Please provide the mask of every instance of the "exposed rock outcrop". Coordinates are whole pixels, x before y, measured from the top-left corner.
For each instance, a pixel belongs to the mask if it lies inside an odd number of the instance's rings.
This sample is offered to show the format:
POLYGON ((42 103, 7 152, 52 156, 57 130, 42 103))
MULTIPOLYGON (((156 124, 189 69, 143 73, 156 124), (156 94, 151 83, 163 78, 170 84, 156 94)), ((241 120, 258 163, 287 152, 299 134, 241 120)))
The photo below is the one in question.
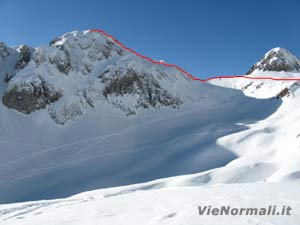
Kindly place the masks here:
POLYGON ((167 106, 177 108, 182 102, 179 98, 175 97, 170 94, 160 86, 159 82, 155 80, 151 74, 138 73, 132 69, 128 69, 125 76, 119 76, 116 73, 107 83, 103 92, 103 95, 107 98, 111 96, 136 95, 139 96, 134 106, 136 109, 141 107, 144 108, 149 108, 151 107, 158 108, 162 106, 167 106))
POLYGON ((15 66, 15 69, 18 70, 22 69, 28 64, 31 59, 32 52, 33 50, 29 47, 27 45, 23 45, 21 46, 20 46, 18 50, 19 50, 19 56, 15 66))
POLYGON ((46 106, 58 100, 62 95, 62 93, 54 89, 50 84, 46 82, 40 77, 33 82, 27 83, 29 82, 21 82, 9 88, 5 93, 2 99, 3 104, 9 108, 11 108, 21 112, 27 114, 40 109, 46 108, 46 106))
POLYGON ((55 65, 56 68, 61 72, 67 75, 70 71, 72 68, 71 64, 70 57, 69 53, 66 51, 60 50, 58 50, 49 56, 49 60, 51 64, 55 65))

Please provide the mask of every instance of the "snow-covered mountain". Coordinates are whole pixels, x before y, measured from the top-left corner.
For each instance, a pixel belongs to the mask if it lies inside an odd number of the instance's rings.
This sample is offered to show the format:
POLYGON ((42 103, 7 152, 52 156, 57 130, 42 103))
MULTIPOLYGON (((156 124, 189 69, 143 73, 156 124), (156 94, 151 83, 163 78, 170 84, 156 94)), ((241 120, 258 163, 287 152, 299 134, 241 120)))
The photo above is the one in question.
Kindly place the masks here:
MULTIPOLYGON (((64 35, 50 42, 50 46, 42 46, 34 49, 26 46, 10 48, 1 43, 1 86, 3 103, 0 107, 0 204, 23 201, 65 197, 85 191, 106 187, 110 188, 85 193, 62 199, 0 205, 0 221, 4 224, 135 224, 220 224, 220 217, 197 215, 198 205, 231 205, 237 207, 264 207, 270 205, 287 205, 293 208, 292 216, 221 217, 228 224, 298 224, 300 200, 298 196, 300 167, 299 132, 298 126, 300 95, 299 83, 295 81, 252 80, 240 79, 220 79, 205 83, 193 81, 175 68, 154 64, 138 57, 130 52, 121 48, 111 39, 102 34, 89 31, 76 31, 64 35), (122 185, 128 186, 111 188, 122 185)), ((261 61, 256 63, 248 76, 256 77, 299 77, 297 59, 286 50, 276 48, 267 53, 261 61)))
POLYGON ((261 60, 254 64, 246 74, 251 74, 258 71, 275 71, 280 72, 278 71, 291 72, 300 71, 300 62, 294 54, 287 50, 283 48, 278 47, 273 49, 272 49, 266 53, 264 57, 261 60))
MULTIPOLYGON (((41 46, 35 49, 25 46, 18 47, 15 51, 15 68, 10 68, 10 72, 2 71, 2 77, 4 76, 7 82, 7 87, 2 99, 5 106, 26 114, 45 108, 54 121, 60 125, 79 117, 96 105, 106 102, 123 111, 128 115, 135 114, 138 109, 167 107, 172 108, 178 108, 185 96, 180 96, 178 89, 174 89, 175 83, 187 83, 187 78, 173 70, 166 70, 158 66, 154 66, 120 47, 109 38, 102 34, 88 31, 76 31, 62 36, 51 41, 49 46, 41 46)), ((3 56, 5 53, 5 45, 3 45, 3 56)), ((190 100, 198 101, 199 97, 190 100)), ((7 53, 3 60, 11 54, 7 53)))

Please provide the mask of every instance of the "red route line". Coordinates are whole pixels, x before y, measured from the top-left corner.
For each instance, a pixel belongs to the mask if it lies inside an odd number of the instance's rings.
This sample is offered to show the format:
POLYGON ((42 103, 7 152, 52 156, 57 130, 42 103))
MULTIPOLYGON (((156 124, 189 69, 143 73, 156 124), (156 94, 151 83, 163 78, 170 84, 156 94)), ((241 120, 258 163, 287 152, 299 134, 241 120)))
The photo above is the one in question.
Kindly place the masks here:
POLYGON ((210 77, 206 79, 202 79, 197 77, 195 77, 178 66, 174 64, 165 63, 165 62, 156 61, 146 56, 144 56, 130 48, 127 47, 111 35, 102 30, 97 29, 93 29, 89 31, 92 32, 97 32, 102 34, 110 38, 118 45, 124 49, 127 50, 141 58, 149 61, 155 64, 158 64, 163 65, 167 67, 171 67, 175 68, 193 80, 201 81, 202 82, 206 82, 211 80, 220 79, 224 79, 241 78, 253 80, 265 80, 284 81, 300 81, 300 78, 285 78, 265 77, 253 77, 240 75, 232 76, 218 76, 210 77))

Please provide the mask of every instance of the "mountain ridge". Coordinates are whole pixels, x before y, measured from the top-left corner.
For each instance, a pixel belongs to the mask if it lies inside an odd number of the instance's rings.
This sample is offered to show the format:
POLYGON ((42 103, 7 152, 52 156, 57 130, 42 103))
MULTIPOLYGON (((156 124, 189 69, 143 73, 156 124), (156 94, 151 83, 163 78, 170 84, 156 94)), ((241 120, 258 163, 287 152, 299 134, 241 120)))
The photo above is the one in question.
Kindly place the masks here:
MULTIPOLYGON (((9 51, 15 51, 15 65, 10 65, 7 73, 2 71, 2 76, 5 81, 2 102, 7 107, 26 114, 39 110, 47 109, 49 114, 56 123, 61 125, 80 117, 98 102, 106 101, 123 111, 127 116, 135 115, 140 108, 180 107, 184 98, 178 90, 171 86, 176 86, 176 82, 185 82, 189 80, 208 81, 213 79, 232 78, 290 80, 295 80, 299 78, 274 78, 251 76, 223 76, 204 79, 196 78, 184 71, 178 66, 159 61, 155 61, 138 53, 127 47, 110 35, 100 30, 88 30, 86 31, 75 31, 67 33, 50 41, 49 46, 42 46, 35 49, 25 45, 21 45, 9 51), (132 105, 121 101, 119 97, 130 96, 135 99, 132 105), (159 66, 166 66, 165 69, 159 66), (83 87, 78 88, 79 84, 83 87)), ((284 49, 276 48, 269 51, 263 59, 265 61, 256 63, 251 70, 256 71, 260 65, 268 65, 268 61, 273 60, 272 68, 278 70, 287 68, 288 70, 292 68, 290 64, 295 63, 296 58, 284 49), (277 55, 282 56, 279 63, 273 58, 277 55), (285 59, 292 56, 292 60, 285 59)), ((6 46, 2 44, 2 59, 10 55, 6 46)), ((295 65, 295 69, 299 69, 298 61, 295 65)), ((192 98, 188 95, 187 102, 192 98)))

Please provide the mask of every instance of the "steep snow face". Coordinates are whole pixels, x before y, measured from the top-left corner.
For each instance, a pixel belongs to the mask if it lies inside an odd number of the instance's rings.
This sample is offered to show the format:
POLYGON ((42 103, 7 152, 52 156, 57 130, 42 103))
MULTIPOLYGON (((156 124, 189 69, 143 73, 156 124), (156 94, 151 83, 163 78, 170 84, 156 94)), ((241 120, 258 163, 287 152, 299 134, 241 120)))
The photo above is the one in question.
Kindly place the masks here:
POLYGON ((262 71, 278 71, 291 72, 300 71, 300 63, 296 56, 287 50, 286 49, 277 47, 277 48, 272 49, 268 52, 267 52, 263 58, 251 67, 247 74, 251 74, 255 72, 262 71))
MULTIPOLYGON (((106 102, 123 111, 125 115, 134 115, 139 109, 154 108, 177 108, 184 102, 200 100, 203 96, 191 94, 184 91, 191 81, 186 76, 175 69, 157 65, 142 59, 120 47, 110 38, 100 33, 85 31, 76 31, 64 35, 51 41, 49 46, 41 46, 34 50, 26 46, 21 46, 17 49, 20 53, 15 66, 15 75, 9 80, 7 89, 3 97, 3 104, 9 108, 28 114, 38 110, 45 109, 56 123, 64 124, 81 116, 96 105, 106 102)), ((205 93, 206 85, 203 86, 202 94, 205 93)))

